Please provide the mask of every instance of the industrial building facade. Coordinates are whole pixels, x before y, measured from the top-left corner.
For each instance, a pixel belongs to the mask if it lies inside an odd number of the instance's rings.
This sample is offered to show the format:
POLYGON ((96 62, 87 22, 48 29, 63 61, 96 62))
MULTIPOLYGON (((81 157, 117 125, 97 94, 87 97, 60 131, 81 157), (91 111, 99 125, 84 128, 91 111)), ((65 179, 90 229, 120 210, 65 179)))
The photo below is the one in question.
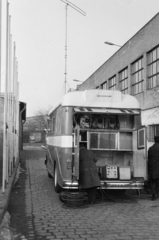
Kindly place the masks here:
POLYGON ((147 136, 149 142, 154 142, 154 135, 159 135, 159 12, 142 28, 129 40, 111 57, 92 74, 86 81, 79 85, 78 90, 93 89, 102 89, 119 90, 126 94, 130 94, 136 97, 139 101, 141 105, 142 113, 142 125, 147 126, 147 136))

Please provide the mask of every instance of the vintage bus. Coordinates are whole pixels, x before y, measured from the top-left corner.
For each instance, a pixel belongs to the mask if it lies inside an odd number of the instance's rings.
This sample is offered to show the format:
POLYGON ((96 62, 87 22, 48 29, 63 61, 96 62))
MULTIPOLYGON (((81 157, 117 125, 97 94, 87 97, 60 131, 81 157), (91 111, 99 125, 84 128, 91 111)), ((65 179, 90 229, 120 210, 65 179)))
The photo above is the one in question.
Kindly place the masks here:
POLYGON ((140 105, 137 99, 131 95, 123 94, 120 91, 95 89, 95 90, 76 91, 67 93, 62 99, 58 106, 51 109, 48 115, 48 129, 46 139, 46 148, 47 152, 46 161, 48 176, 54 178, 54 183, 55 191, 59 192, 63 189, 78 189, 79 185, 79 149, 80 143, 84 143, 86 148, 92 150, 98 160, 96 164, 98 169, 102 189, 142 189, 147 178, 146 135, 145 128, 141 126, 141 112, 140 105))

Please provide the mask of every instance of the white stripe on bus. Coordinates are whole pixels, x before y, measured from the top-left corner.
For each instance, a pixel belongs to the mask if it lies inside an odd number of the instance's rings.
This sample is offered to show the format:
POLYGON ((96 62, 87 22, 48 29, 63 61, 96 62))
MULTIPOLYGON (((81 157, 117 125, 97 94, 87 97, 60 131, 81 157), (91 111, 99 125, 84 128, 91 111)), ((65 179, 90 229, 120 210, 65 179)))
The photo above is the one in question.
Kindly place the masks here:
POLYGON ((53 146, 65 148, 72 148, 72 144, 73 140, 72 136, 48 136, 46 139, 47 144, 53 146))
POLYGON ((74 111, 77 112, 85 112, 87 113, 92 112, 107 113, 116 113, 116 114, 120 113, 125 114, 125 113, 134 114, 138 114, 140 113, 139 110, 129 109, 105 109, 107 108, 103 109, 99 108, 100 109, 92 108, 88 108, 90 109, 83 107, 79 108, 74 108, 74 111))

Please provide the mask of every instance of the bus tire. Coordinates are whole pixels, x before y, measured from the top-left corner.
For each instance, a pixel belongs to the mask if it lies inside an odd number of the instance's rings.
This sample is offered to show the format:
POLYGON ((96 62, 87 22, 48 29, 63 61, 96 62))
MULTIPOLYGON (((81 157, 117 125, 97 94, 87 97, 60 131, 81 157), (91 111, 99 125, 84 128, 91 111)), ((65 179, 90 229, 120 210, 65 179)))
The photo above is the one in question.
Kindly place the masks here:
POLYGON ((51 174, 49 173, 47 164, 48 162, 46 159, 46 165, 47 173, 49 178, 53 178, 51 174))
POLYGON ((56 166, 55 164, 54 173, 54 188, 56 193, 60 193, 62 189, 59 185, 58 182, 58 176, 57 178, 58 171, 56 166))
POLYGON ((48 176, 49 178, 53 178, 51 174, 48 172, 48 176))

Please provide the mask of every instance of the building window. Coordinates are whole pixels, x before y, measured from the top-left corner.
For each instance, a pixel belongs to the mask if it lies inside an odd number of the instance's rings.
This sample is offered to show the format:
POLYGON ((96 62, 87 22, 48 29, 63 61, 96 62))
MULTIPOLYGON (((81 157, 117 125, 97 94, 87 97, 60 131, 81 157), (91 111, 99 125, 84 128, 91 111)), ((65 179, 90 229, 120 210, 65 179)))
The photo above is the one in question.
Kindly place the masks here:
POLYGON ((150 125, 148 129, 148 135, 147 133, 148 137, 148 141, 150 142, 154 142, 154 137, 155 135, 159 136, 159 125, 150 125))
POLYGON ((148 89, 155 88, 153 87, 159 86, 159 45, 158 47, 154 49, 150 52, 148 54, 148 89))
POLYGON ((107 81, 105 82, 102 84, 101 85, 102 90, 103 89, 107 89, 107 81))
POLYGON ((139 93, 143 91, 143 58, 140 58, 140 59, 133 63, 132 66, 132 95, 138 94, 139 93))
POLYGON ((116 89, 116 76, 115 76, 109 79, 109 89, 114 90, 116 89))
POLYGON ((120 72, 119 71, 119 76, 120 88, 121 92, 127 94, 128 92, 128 68, 125 69, 120 72))

